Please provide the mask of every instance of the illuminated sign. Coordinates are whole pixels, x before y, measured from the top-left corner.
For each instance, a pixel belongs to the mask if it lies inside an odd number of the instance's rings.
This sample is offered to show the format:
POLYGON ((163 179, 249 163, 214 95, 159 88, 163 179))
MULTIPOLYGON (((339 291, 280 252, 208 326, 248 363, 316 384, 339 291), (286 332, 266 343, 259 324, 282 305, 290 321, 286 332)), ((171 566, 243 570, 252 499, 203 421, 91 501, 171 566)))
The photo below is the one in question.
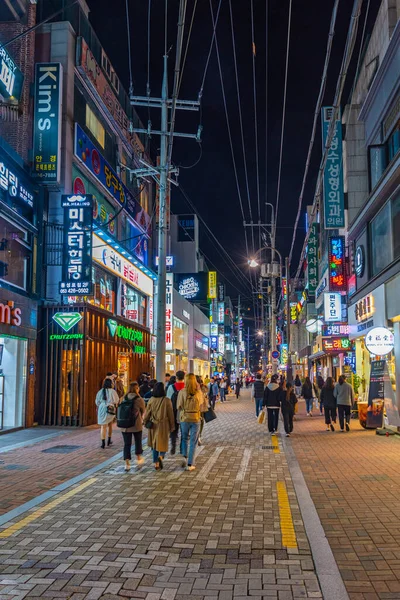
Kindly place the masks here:
POLYGON ((365 268, 365 252, 363 244, 356 247, 354 262, 355 264, 355 270, 357 277, 362 278, 364 274, 365 268))
MULTIPOLYGON (((174 265, 174 257, 172 256, 166 256, 166 266, 171 267, 174 265)), ((155 258, 155 265, 158 266, 159 262, 159 258, 157 255, 155 258)))
POLYGON ((349 334, 350 330, 350 329, 349 325, 345 324, 334 324, 330 325, 323 325, 322 328, 322 336, 328 337, 329 336, 345 336, 349 334))
POLYGON ((14 171, 10 169, 6 163, 0 160, 0 190, 4 190, 6 192, 4 202, 11 207, 14 211, 28 219, 32 220, 34 197, 32 189, 28 189, 14 171))
MULTIPOLYGON (((334 134, 328 151, 323 180, 324 186, 324 229, 344 228, 345 224, 343 170, 342 143, 342 129, 341 120, 336 120, 334 134)), ((331 118, 333 111, 333 107, 323 107, 321 116, 322 126, 322 130, 323 152, 325 150, 331 118)))
POLYGON ((0 323, 13 326, 20 327, 22 319, 21 318, 21 308, 15 308, 13 300, 6 303, 7 304, 0 303, 0 323))
POLYGON ((215 271, 210 271, 208 274, 208 298, 212 299, 216 299, 217 297, 217 275, 215 271))
POLYGON ((182 312, 182 316, 188 320, 190 320, 190 313, 183 309, 182 312))
POLYGON ((318 248, 319 232, 319 223, 313 223, 308 241, 307 250, 307 272, 308 290, 310 295, 314 296, 316 291, 319 280, 318 248))
POLYGON ((218 323, 220 324, 224 324, 225 309, 224 302, 219 302, 218 305, 218 323))
POLYGON ((0 47, 0 94, 5 100, 12 99, 19 101, 21 96, 24 77, 20 70, 14 62, 4 47, 0 47))
POLYGON ((150 332, 153 332, 154 318, 154 311, 153 298, 151 297, 149 297, 149 310, 148 314, 149 318, 149 322, 148 320, 150 332))
POLYGON ((57 312, 52 317, 55 322, 66 332, 67 332, 71 329, 83 319, 82 315, 78 312, 57 312))
POLYGON ((344 236, 333 236, 329 238, 329 286, 331 291, 335 292, 346 291, 347 289, 346 267, 345 260, 345 240, 344 236))
POLYGON ((207 302, 208 286, 208 273, 200 272, 201 273, 177 274, 176 277, 177 288, 180 295, 193 302, 207 302))
POLYGON ((211 335, 210 340, 210 345, 211 349, 215 349, 215 351, 218 347, 218 335, 211 335))
POLYGON ((60 179, 61 151, 61 122, 62 112, 61 108, 62 96, 63 71, 61 63, 37 63, 35 69, 34 97, 33 142, 33 157, 32 178, 43 184, 52 184, 59 183, 60 179))
POLYGON ((394 336, 392 332, 388 329, 384 327, 374 327, 365 337, 365 344, 367 348, 370 353, 379 356, 383 356, 389 353, 393 350, 394 346, 394 336))
POLYGON ((166 350, 173 350, 173 274, 167 272, 166 277, 166 321, 165 325, 166 329, 166 350))
POLYGON ((77 339, 81 340, 85 337, 83 333, 78 333, 76 334, 51 334, 49 337, 50 341, 61 340, 70 340, 77 339))
POLYGON ((218 325, 215 323, 211 323, 210 328, 210 332, 212 336, 217 336, 218 334, 218 325))
POLYGON ((374 296, 371 294, 369 294, 356 303, 354 307, 354 311, 356 320, 360 322, 364 321, 368 319, 373 315, 375 311, 374 300, 374 296))
POLYGON ((280 347, 280 363, 282 367, 286 367, 287 366, 288 358, 288 345, 286 344, 281 344, 280 347))
POLYGON ((287 298, 287 280, 288 279, 284 278, 282 280, 282 289, 283 299, 286 300, 287 298))
POLYGON ((342 320, 341 315, 342 311, 341 302, 341 294, 334 292, 324 292, 324 318, 325 322, 333 322, 342 320))
POLYGON ((218 301, 220 302, 224 302, 225 298, 225 285, 222 283, 218 283, 218 301))
POLYGON ((145 346, 138 344, 143 344, 143 332, 134 328, 123 326, 125 325, 120 325, 113 319, 108 319, 107 324, 109 331, 112 337, 121 338, 127 340, 132 341, 136 344, 132 349, 134 353, 139 354, 143 354, 147 351, 145 346))
POLYGON ((297 305, 297 303, 290 302, 290 323, 293 324, 297 324, 298 320, 297 305))
POLYGON ((346 337, 332 337, 328 338, 322 338, 322 345, 323 351, 327 353, 340 352, 347 352, 351 350, 351 341, 346 337))
POLYGON ((224 354, 225 348, 225 341, 224 336, 223 334, 219 334, 218 339, 218 351, 220 354, 224 354))
POLYGON ((64 209, 64 233, 63 256, 63 274, 59 289, 60 295, 82 295, 87 296, 92 293, 92 225, 93 199, 91 195, 82 196, 80 195, 62 195, 61 205, 64 209))

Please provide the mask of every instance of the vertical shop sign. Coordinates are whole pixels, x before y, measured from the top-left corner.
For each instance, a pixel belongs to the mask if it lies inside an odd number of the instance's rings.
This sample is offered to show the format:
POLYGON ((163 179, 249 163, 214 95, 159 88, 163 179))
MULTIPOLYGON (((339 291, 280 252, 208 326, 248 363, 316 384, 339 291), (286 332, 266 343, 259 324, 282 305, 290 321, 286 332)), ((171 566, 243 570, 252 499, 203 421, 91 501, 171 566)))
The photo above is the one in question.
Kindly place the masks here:
POLYGON ((290 305, 290 324, 297 324, 298 320, 297 307, 297 303, 293 302, 291 302, 290 305))
POLYGON ((319 281, 318 249, 319 233, 319 223, 313 223, 310 235, 308 240, 307 251, 307 270, 308 290, 310 296, 315 296, 315 292, 319 281))
POLYGON ((64 296, 67 295, 91 295, 92 291, 92 223, 93 197, 90 195, 63 195, 61 200, 64 211, 64 232, 63 255, 63 275, 60 284, 59 293, 64 296))
MULTIPOLYGON (((341 120, 336 120, 335 129, 330 148, 329 147, 324 173, 324 225, 325 229, 343 228, 345 225, 344 204, 343 168, 342 145, 342 129, 341 120)), ((332 114, 333 114, 333 107, 323 107, 321 119, 322 121, 322 132, 323 152, 325 148, 332 114)))
POLYGON ((329 238, 329 289, 333 292, 343 292, 347 291, 347 283, 345 257, 345 236, 333 236, 329 238))
POLYGON ((208 298, 211 299, 216 299, 217 297, 217 275, 215 271, 210 271, 208 274, 208 298))
POLYGON ((0 47, 0 93, 6 101, 11 98, 19 101, 21 96, 24 77, 22 73, 10 56, 4 47, 0 47))
POLYGON ((37 63, 35 70, 34 97, 33 150, 33 161, 32 178, 44 184, 50 184, 59 183, 61 158, 60 154, 61 142, 61 124, 62 82, 63 72, 61 63, 37 63))
POLYGON ((173 273, 167 273, 166 278, 166 350, 173 350, 173 273))
POLYGON ((224 302, 225 298, 225 285, 222 283, 218 283, 218 302, 224 302))
POLYGON ((218 305, 218 324, 224 324, 225 310, 225 306, 224 302, 219 302, 218 305))

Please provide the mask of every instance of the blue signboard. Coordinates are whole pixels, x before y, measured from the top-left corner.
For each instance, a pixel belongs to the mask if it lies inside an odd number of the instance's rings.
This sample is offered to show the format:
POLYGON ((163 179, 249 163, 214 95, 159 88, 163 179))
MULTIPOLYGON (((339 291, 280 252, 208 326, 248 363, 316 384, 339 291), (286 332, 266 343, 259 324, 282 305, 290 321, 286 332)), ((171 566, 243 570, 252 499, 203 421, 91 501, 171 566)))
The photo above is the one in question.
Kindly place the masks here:
MULTIPOLYGON (((325 229, 345 228, 344 201, 343 168, 342 141, 342 128, 341 121, 337 119, 334 134, 331 145, 329 149, 324 174, 324 223, 325 229)), ((329 129, 331 116, 333 112, 333 107, 323 107, 321 116, 322 126, 322 131, 323 151, 324 151, 329 129)))
POLYGON ((19 101, 21 96, 24 78, 22 73, 4 47, 0 47, 0 93, 5 100, 12 99, 19 101))
POLYGON ((75 155, 84 166, 115 199, 142 228, 146 232, 150 226, 150 217, 135 198, 101 154, 97 149, 88 136, 78 124, 76 124, 75 139, 75 155))

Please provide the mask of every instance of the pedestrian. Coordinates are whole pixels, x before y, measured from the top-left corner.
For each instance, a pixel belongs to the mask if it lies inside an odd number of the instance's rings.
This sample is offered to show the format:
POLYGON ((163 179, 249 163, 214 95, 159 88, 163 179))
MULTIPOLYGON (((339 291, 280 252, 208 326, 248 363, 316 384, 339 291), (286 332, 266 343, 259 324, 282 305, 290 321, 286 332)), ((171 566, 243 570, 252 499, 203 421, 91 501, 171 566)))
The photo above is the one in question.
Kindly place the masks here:
POLYGON ((211 407, 214 411, 216 402, 218 395, 218 390, 219 392, 218 384, 216 378, 212 377, 209 384, 208 385, 208 396, 210 408, 211 407))
POLYGON ((166 373, 165 376, 164 385, 165 383, 165 387, 167 390, 170 381, 170 377, 171 377, 170 373, 166 373))
POLYGON ((226 400, 227 383, 225 378, 222 378, 219 388, 220 393, 221 403, 225 402, 226 400))
POLYGON ((295 381, 294 383, 296 396, 299 397, 301 396, 302 386, 301 380, 299 375, 297 372, 296 376, 295 381))
POLYGON ((341 375, 334 389, 334 395, 336 399, 340 427, 342 432, 344 431, 344 427, 346 427, 346 431, 350 430, 349 422, 350 420, 351 410, 354 400, 354 392, 353 388, 346 380, 346 375, 341 375))
POLYGON ((240 392, 242 385, 240 378, 237 378, 236 381, 235 386, 235 390, 236 398, 238 399, 240 395, 240 392))
POLYGON ((285 388, 287 389, 282 389, 281 394, 281 408, 286 436, 289 437, 293 430, 293 419, 295 410, 295 406, 298 401, 294 389, 293 384, 287 382, 285 388))
POLYGON ((112 424, 115 418, 116 411, 119 401, 116 391, 112 389, 112 379, 106 376, 102 389, 100 389, 96 396, 95 403, 97 407, 97 415, 98 425, 100 425, 101 441, 101 448, 105 449, 105 440, 108 435, 107 446, 112 445, 112 424))
POLYGON ((336 398, 334 394, 335 385, 332 377, 328 377, 325 384, 322 388, 320 398, 324 408, 325 422, 327 431, 331 430, 332 432, 335 431, 333 423, 336 423, 337 407, 336 398))
POLYGON ((150 379, 149 383, 148 381, 149 389, 145 394, 144 397, 145 402, 149 402, 148 401, 152 396, 154 387, 157 382, 157 380, 155 379, 150 379))
MULTIPOLYGON (((203 403, 206 407, 207 405, 207 400, 208 392, 207 387, 203 381, 202 377, 200 376, 196 376, 197 383, 199 388, 203 395, 203 403)), ((201 446, 203 445, 202 438, 202 434, 204 427, 204 412, 202 412, 201 415, 200 431, 199 434, 198 445, 201 446)))
POLYGON ((132 437, 134 438, 135 446, 136 463, 139 468, 144 464, 142 441, 143 417, 146 407, 144 400, 139 394, 139 387, 138 382, 131 382, 129 388, 128 393, 120 404, 118 411, 117 423, 121 430, 124 442, 124 447, 123 456, 125 463, 125 471, 129 471, 131 467, 131 455, 132 437), (125 423, 128 426, 121 427, 120 423, 123 423, 122 419, 123 415, 132 424, 125 423))
POLYGON ((302 395, 305 400, 306 404, 306 408, 307 416, 312 417, 313 401, 313 389, 310 378, 306 377, 304 382, 302 386, 302 395))
POLYGON ((163 382, 157 382, 154 387, 152 396, 147 405, 144 417, 144 423, 148 431, 148 445, 153 451, 153 462, 156 470, 163 470, 163 460, 168 449, 169 436, 175 427, 175 422, 171 399, 166 396, 163 382))
POLYGON ((176 374, 176 377, 171 377, 172 382, 169 386, 167 390, 167 395, 171 400, 172 403, 175 422, 175 426, 174 430, 170 433, 171 449, 171 455, 175 455, 177 442, 179 435, 179 421, 177 407, 178 393, 184 388, 185 384, 184 380, 185 376, 184 371, 179 370, 176 374))
POLYGON ((210 382, 210 378, 207 374, 204 380, 204 383, 207 387, 210 382))
POLYGON ((101 387, 102 389, 104 386, 104 382, 105 384, 106 379, 110 379, 112 383, 112 387, 114 390, 114 376, 112 372, 107 372, 105 377, 102 382, 101 387))
POLYGON ((114 382, 114 388, 118 395, 120 402, 125 395, 125 392, 123 380, 123 375, 122 373, 118 374, 112 373, 115 377, 114 382))
POLYGON ((315 392, 316 392, 316 396, 319 402, 320 415, 322 416, 323 414, 323 403, 321 399, 321 391, 325 383, 323 377, 320 375, 317 376, 316 386, 314 386, 315 392))
POLYGON ((264 397, 264 382, 262 381, 262 377, 260 373, 258 373, 252 387, 252 398, 254 398, 256 415, 257 419, 262 409, 264 397))
POLYGON ((277 382, 279 377, 277 374, 273 374, 270 382, 266 387, 264 391, 264 395, 263 406, 267 408, 268 424, 268 428, 270 433, 272 434, 276 432, 278 428, 279 414, 281 399, 280 397, 282 392, 277 382))
POLYGON ((150 391, 151 391, 150 382, 150 378, 146 376, 141 386, 140 387, 140 396, 143 398, 145 398, 146 394, 150 391))
POLYGON ((191 373, 185 377, 185 387, 179 392, 177 405, 181 429, 182 442, 181 447, 181 452, 184 458, 182 465, 186 470, 191 471, 195 470, 195 455, 200 432, 201 418, 201 413, 206 411, 207 406, 204 405, 204 396, 198 385, 195 375, 191 373))

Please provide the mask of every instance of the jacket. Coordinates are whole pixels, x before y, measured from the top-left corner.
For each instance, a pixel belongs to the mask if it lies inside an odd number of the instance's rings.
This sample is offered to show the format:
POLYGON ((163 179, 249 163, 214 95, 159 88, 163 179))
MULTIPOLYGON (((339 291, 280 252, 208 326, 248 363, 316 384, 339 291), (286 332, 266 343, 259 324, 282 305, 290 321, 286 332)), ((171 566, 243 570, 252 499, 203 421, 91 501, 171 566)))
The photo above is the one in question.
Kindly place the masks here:
POLYGON ((263 405, 269 408, 280 408, 281 402, 281 390, 277 383, 269 383, 264 391, 264 398, 263 405))
POLYGON ((264 382, 261 380, 256 380, 253 385, 253 389, 252 396, 254 398, 263 398, 264 394, 264 382))
POLYGON ((301 387, 302 384, 301 381, 300 377, 297 375, 295 379, 294 384, 297 387, 301 387))
POLYGON ((175 421, 171 401, 168 397, 158 398, 152 397, 149 401, 147 405, 144 421, 150 418, 153 422, 153 427, 148 430, 148 446, 160 452, 168 452, 169 436, 171 432, 175 430, 175 421))
POLYGON ((193 397, 191 397, 191 401, 192 407, 196 410, 188 411, 189 406, 187 390, 185 388, 179 391, 177 403, 177 409, 179 413, 179 420, 181 423, 186 422, 200 422, 201 418, 201 413, 205 412, 206 408, 204 405, 204 396, 201 390, 197 390, 193 397))
POLYGON ((287 394, 285 390, 281 390, 281 407, 282 413, 287 413, 294 412, 295 405, 297 402, 297 398, 293 390, 292 390, 290 394, 289 399, 287 399, 287 394))
POLYGON ((324 406, 324 407, 331 408, 336 408, 336 398, 334 394, 334 388, 329 388, 325 386, 324 386, 321 391, 320 395, 320 399, 324 406))
POLYGON ((143 430, 143 416, 145 412, 146 407, 144 399, 140 396, 132 393, 128 393, 126 397, 130 400, 133 400, 133 410, 135 417, 135 425, 131 427, 127 428, 121 428, 121 432, 126 433, 134 433, 139 432, 143 430))
POLYGON ((343 405, 352 406, 354 401, 354 391, 351 385, 344 381, 343 384, 337 383, 334 390, 334 395, 336 399, 338 405, 343 405))
POLYGON ((118 377, 115 381, 114 388, 117 393, 119 398, 121 399, 124 397, 125 393, 124 386, 122 380, 119 378, 118 377))
POLYGON ((312 399, 313 397, 313 391, 312 386, 308 386, 305 382, 302 386, 302 395, 304 399, 312 399))
POLYGON ((114 421, 115 415, 109 414, 107 411, 107 407, 111 405, 118 406, 119 400, 118 396, 115 390, 111 389, 105 389, 106 395, 106 400, 104 400, 103 393, 104 389, 100 389, 96 396, 95 402, 98 409, 97 415, 98 421, 98 425, 105 425, 114 421))
POLYGON ((218 382, 211 383, 211 381, 208 385, 208 393, 209 397, 217 396, 219 392, 218 382))

